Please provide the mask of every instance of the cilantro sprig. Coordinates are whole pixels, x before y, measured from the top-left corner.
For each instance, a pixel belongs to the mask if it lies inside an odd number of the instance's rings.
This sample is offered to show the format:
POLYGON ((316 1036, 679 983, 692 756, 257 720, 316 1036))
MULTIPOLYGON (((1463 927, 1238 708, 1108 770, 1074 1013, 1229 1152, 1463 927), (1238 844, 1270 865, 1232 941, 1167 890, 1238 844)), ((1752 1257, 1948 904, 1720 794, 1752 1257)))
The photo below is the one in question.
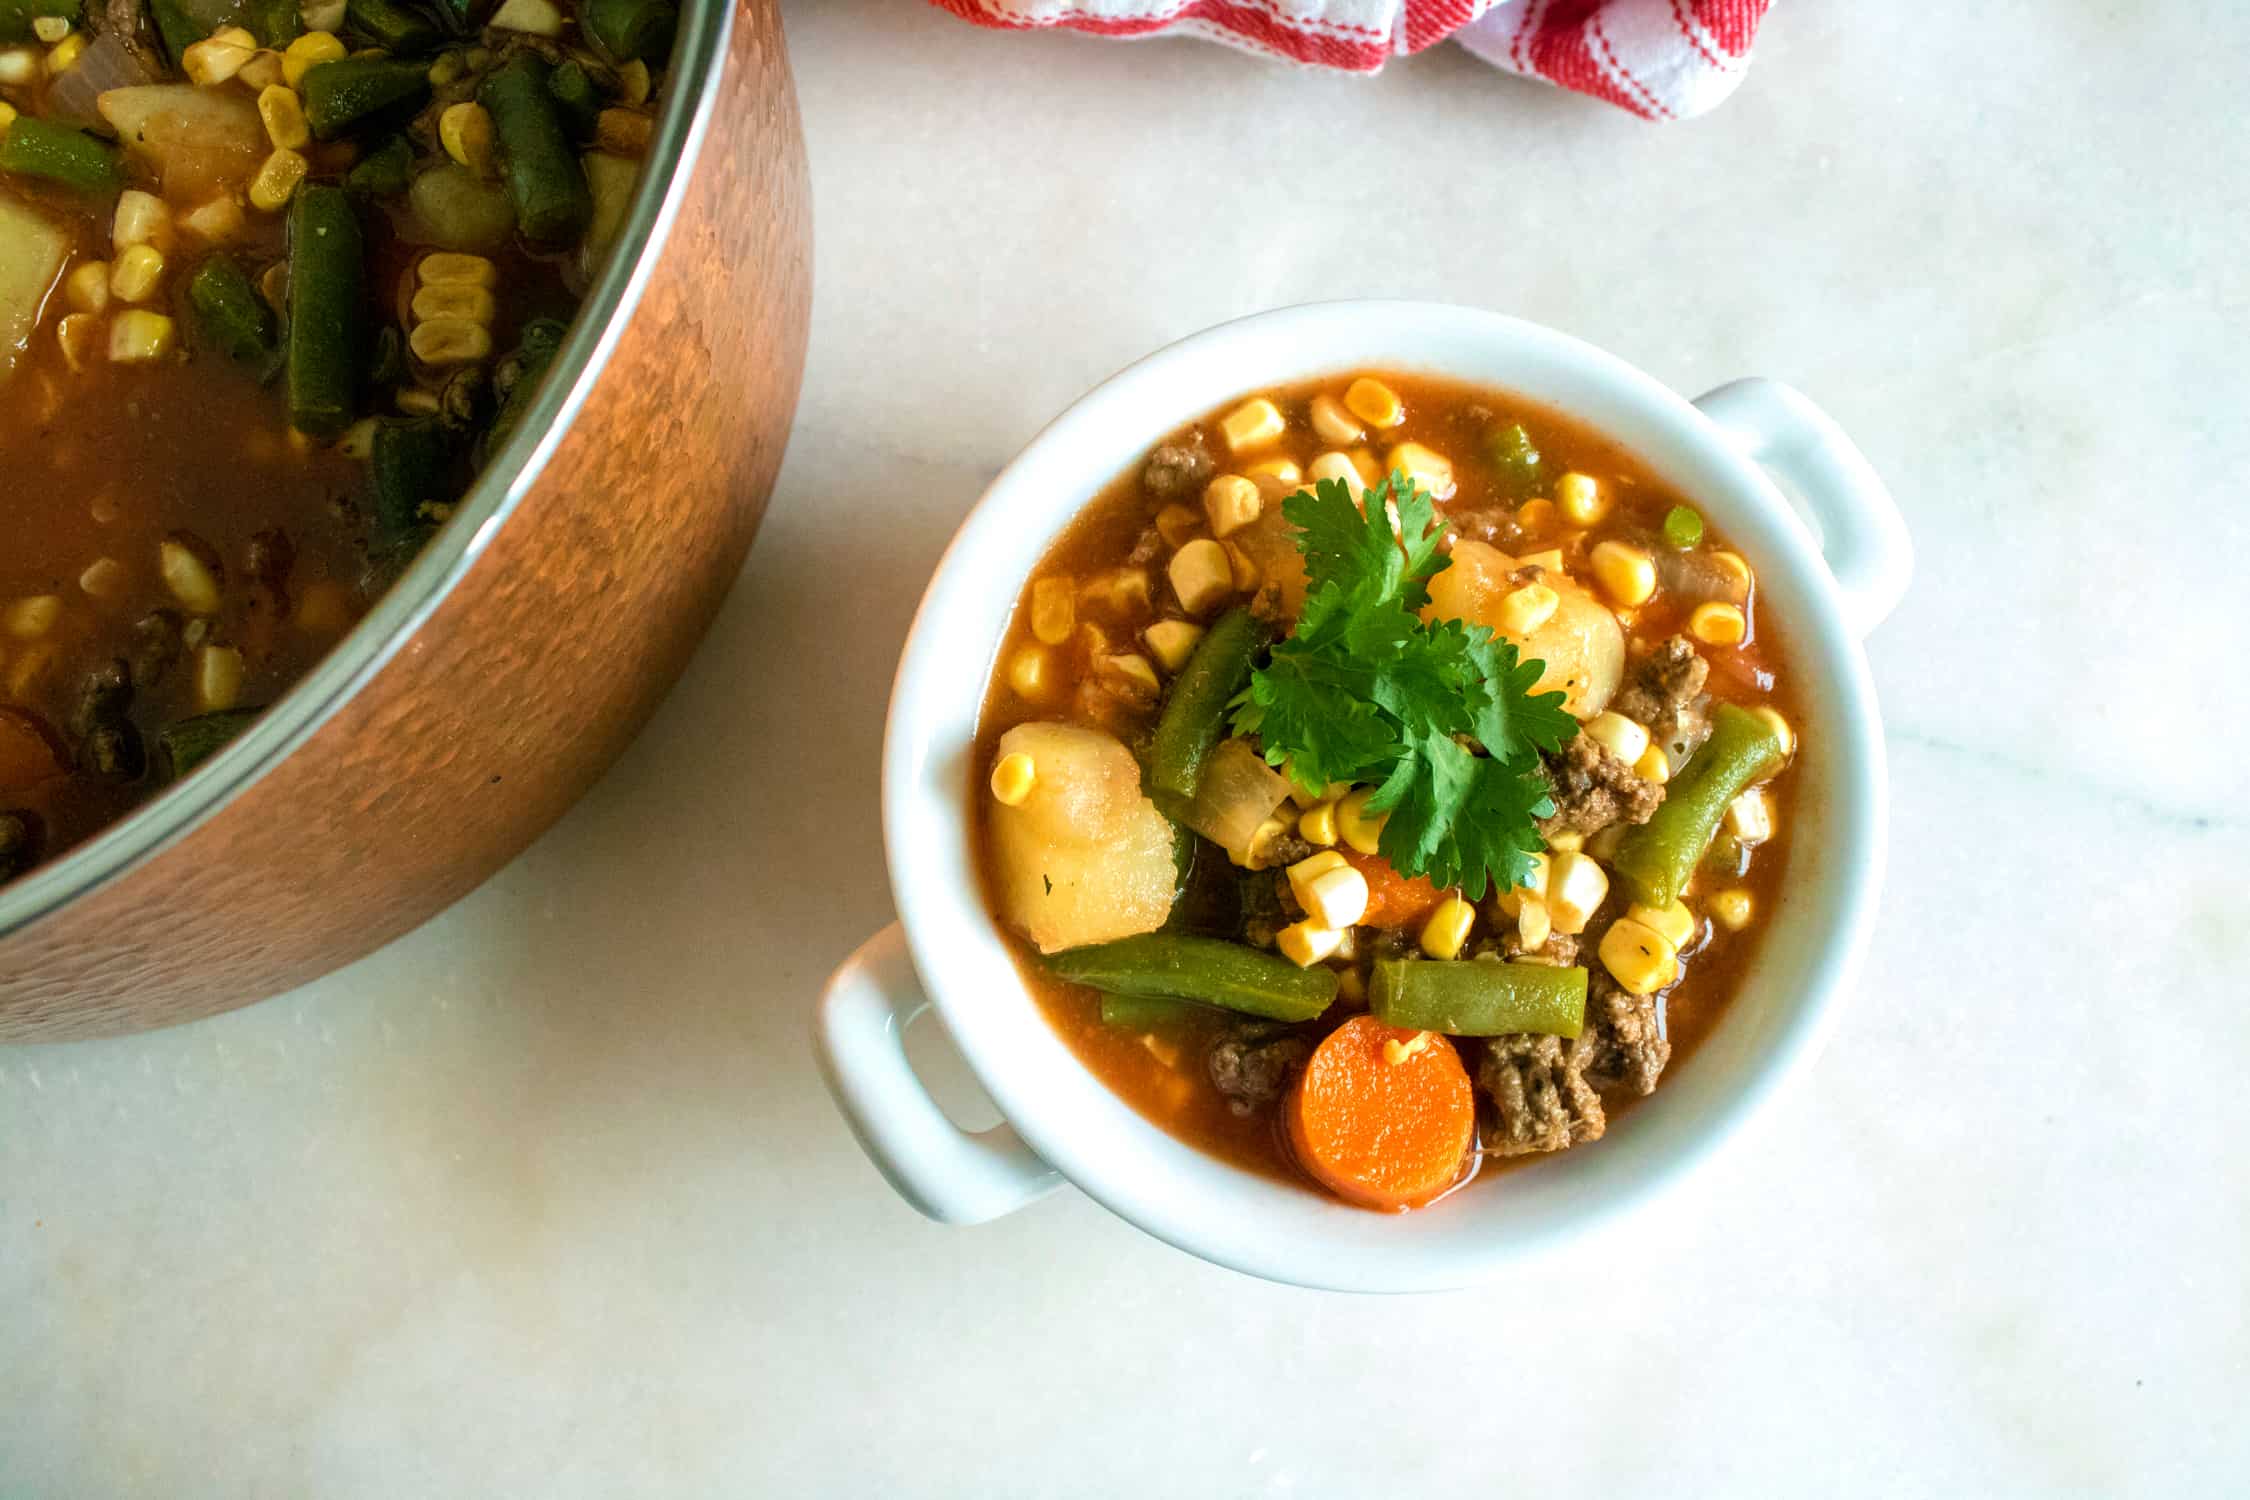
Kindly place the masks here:
POLYGON ((1556 750, 1577 732, 1560 692, 1531 693, 1543 669, 1485 626, 1420 619, 1431 579, 1451 563, 1441 546, 1444 530, 1428 492, 1396 472, 1356 501, 1342 481, 1326 480, 1285 500, 1283 516, 1296 527, 1309 581, 1295 633, 1277 645, 1232 707, 1234 732, 1259 737, 1265 758, 1310 793, 1336 781, 1377 785, 1367 811, 1388 816, 1378 847, 1394 868, 1481 899, 1489 883, 1506 890, 1524 882, 1541 841, 1535 824, 1553 811, 1538 752, 1556 750))

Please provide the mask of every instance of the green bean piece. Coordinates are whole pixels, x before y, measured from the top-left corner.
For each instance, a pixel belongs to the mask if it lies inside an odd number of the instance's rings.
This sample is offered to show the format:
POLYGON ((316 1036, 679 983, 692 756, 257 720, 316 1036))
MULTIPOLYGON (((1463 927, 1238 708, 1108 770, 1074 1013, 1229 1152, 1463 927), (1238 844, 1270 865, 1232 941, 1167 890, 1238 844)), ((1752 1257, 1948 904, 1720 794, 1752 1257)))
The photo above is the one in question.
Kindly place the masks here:
POLYGON ((231 739, 255 720, 263 710, 259 708, 239 708, 208 713, 175 722, 157 733, 157 741, 167 760, 172 779, 185 777, 204 761, 224 747, 231 739))
POLYGON ((378 549, 405 544, 415 549, 443 521, 454 443, 443 423, 434 417, 410 420, 386 420, 377 424, 370 445, 370 467, 374 498, 374 531, 378 549))
POLYGON ((1100 1013, 1104 1025, 1120 1029, 1141 1032, 1168 1029, 1193 1016, 1199 1008, 1191 1003, 1165 998, 1115 994, 1101 996, 1100 1013))
POLYGON ((1303 969, 1276 954, 1219 939, 1157 932, 1066 950, 1043 960, 1057 976, 1114 995, 1192 1001, 1280 1021, 1304 1021, 1321 1015, 1335 999, 1338 983, 1335 971, 1322 967, 1303 969))
POLYGON ((485 14, 492 8, 491 0, 433 0, 433 8, 444 22, 456 35, 465 34, 481 25, 485 14))
POLYGON ((23 42, 37 40, 34 22, 44 18, 57 18, 69 21, 75 29, 82 17, 81 0, 0 0, 0 42, 23 42))
POLYGON ((1667 907, 1677 900, 1714 837, 1730 803, 1748 787, 1776 771, 1786 758, 1780 735, 1767 720, 1733 703, 1720 703, 1713 712, 1711 736, 1670 781, 1664 800, 1645 824, 1627 829, 1612 858, 1612 867, 1634 901, 1653 908, 1667 907))
POLYGON ((517 372, 486 435, 483 449, 486 460, 501 447, 528 409, 545 374, 558 353, 569 326, 557 319, 539 318, 525 324, 517 349, 510 359, 517 372))
POLYGON ((1500 490, 1511 497, 1520 498, 1530 495, 1538 485, 1542 474, 1542 458, 1527 430, 1519 423, 1509 423, 1491 431, 1487 437, 1487 453, 1492 463, 1500 490))
POLYGON ((418 111, 431 93, 426 64, 382 58, 348 57, 312 66, 301 79, 304 112, 313 137, 324 141, 384 121, 395 121, 418 111))
POLYGON ((1667 511, 1662 524, 1663 535, 1670 545, 1682 551, 1690 550, 1700 544, 1705 531, 1703 519, 1697 511, 1688 506, 1676 506, 1667 511))
POLYGON ((1269 640, 1266 626, 1245 608, 1227 612, 1208 629, 1173 682, 1151 744, 1146 778, 1149 794, 1160 810, 1177 821, 1187 816, 1195 801, 1209 758, 1224 735, 1228 707, 1249 682, 1256 656, 1269 640))
POLYGON ((397 56, 413 56, 434 50, 441 40, 441 34, 435 25, 423 16, 389 0, 347 0, 346 27, 360 38, 397 56))
POLYGON ((180 68, 183 54, 188 47, 204 39, 207 34, 205 26, 193 18, 177 0, 149 0, 148 8, 163 51, 174 68, 180 68))
POLYGON ((565 131, 561 111, 549 88, 549 64, 530 51, 520 51, 485 78, 477 96, 491 116, 504 178, 514 202, 519 230, 532 245, 552 249, 574 244, 592 220, 593 204, 586 177, 565 131))
POLYGON ((637 59, 658 59, 669 49, 677 23, 677 13, 669 0, 588 0, 584 10, 585 27, 611 58, 621 64, 637 59))
POLYGON ((209 347, 237 361, 263 360, 272 356, 278 346, 274 313, 233 257, 218 252, 205 260, 187 281, 187 296, 199 337, 209 347))
POLYGON ((345 191, 332 185, 308 184, 299 189, 289 211, 287 389, 291 421, 296 428, 315 437, 334 437, 353 421, 357 370, 362 339, 365 268, 363 237, 357 215, 345 191))
POLYGON ((305 32, 297 0, 247 0, 243 22, 264 48, 282 49, 305 32))
POLYGON ((343 184, 352 192, 373 197, 391 197, 406 191, 412 178, 413 151, 405 136, 393 135, 365 154, 346 174, 343 184))
POLYGON ((1587 969, 1477 959, 1448 961, 1400 958, 1376 960, 1368 995, 1371 1012, 1387 1024, 1457 1036, 1492 1036, 1531 1033, 1576 1038, 1582 1029, 1588 982, 1587 969))
POLYGON ((117 152, 85 132, 26 115, 19 115, 0 138, 0 171, 52 181, 85 194, 116 192, 126 180, 117 152))
POLYGON ((604 99, 585 67, 576 60, 568 60, 553 69, 547 87, 563 117, 566 127, 574 138, 583 139, 593 134, 604 99))

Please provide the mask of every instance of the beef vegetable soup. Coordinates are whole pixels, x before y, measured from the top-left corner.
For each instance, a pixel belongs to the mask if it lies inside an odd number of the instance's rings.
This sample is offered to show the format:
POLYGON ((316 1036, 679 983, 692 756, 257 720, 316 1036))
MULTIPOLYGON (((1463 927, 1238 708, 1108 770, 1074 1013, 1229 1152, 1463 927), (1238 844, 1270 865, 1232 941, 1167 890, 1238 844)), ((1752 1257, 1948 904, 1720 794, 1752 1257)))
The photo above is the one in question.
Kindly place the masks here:
POLYGON ((625 213, 653 119, 676 13, 663 0, 0 0, 0 474, 0 882, 81 841, 212 754, 347 631, 448 515, 479 467, 519 423, 625 213))
POLYGON ((979 862, 989 900, 1049 1018, 1087 1066, 1150 1119, 1223 1159, 1312 1183, 1358 1206, 1397 1211, 1429 1204, 1478 1172, 1595 1141, 1709 1032, 1746 976, 1760 928, 1783 896, 1797 712, 1772 622, 1759 618, 1754 571, 1701 514, 1627 453, 1560 415, 1493 390, 1380 370, 1259 393, 1168 435, 1064 532, 1026 585, 988 690, 978 737, 979 862))

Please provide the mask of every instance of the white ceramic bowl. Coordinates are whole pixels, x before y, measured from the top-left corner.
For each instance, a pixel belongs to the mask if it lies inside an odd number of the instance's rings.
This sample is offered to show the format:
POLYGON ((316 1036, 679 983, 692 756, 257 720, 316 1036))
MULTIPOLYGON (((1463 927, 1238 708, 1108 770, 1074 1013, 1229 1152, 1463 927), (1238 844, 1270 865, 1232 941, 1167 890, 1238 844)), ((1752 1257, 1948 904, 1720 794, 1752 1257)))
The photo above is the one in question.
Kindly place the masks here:
POLYGON ((1911 571, 1910 547, 1894 505, 1863 457, 1824 414, 1788 386, 1743 380, 1689 402, 1617 358, 1550 330, 1476 309, 1369 300, 1289 308, 1232 322, 1171 345, 1101 384, 1040 433, 995 480, 942 559, 908 638, 891 702, 883 769, 885 845, 900 922, 872 940, 830 979, 815 1031, 824 1075, 865 1150, 901 1194, 932 1218, 970 1223, 1003 1214, 1068 1180, 1138 1227, 1208 1260, 1274 1280, 1336 1289, 1406 1291, 1472 1284, 1650 1198, 1731 1139, 1819 1051, 1869 937, 1886 854, 1886 769, 1877 706, 1859 640, 1896 605, 1911 571), (1712 1036, 1600 1142, 1482 1182, 1418 1214, 1382 1216, 1222 1163, 1153 1126, 1086 1070, 1043 1018, 982 902, 970 852, 971 754, 981 695, 1020 587, 1061 527, 1166 432, 1232 398, 1270 386, 1367 366, 1423 370, 1505 389, 1561 409, 1620 441, 1737 543, 1757 569, 1763 611, 1780 623, 1805 710, 1788 895, 1770 914, 1755 971, 1712 1036), (948 1122, 907 1064, 902 1033, 931 1003, 1007 1122, 979 1135, 948 1122))

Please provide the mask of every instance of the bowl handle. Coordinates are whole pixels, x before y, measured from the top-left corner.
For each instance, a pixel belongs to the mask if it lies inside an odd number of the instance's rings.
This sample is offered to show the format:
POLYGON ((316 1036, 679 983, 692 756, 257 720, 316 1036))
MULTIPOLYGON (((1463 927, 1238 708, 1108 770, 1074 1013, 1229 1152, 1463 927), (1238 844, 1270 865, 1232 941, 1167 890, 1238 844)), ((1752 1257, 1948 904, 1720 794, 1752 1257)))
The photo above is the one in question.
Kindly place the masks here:
POLYGON ((1696 398, 1693 404, 1752 460, 1773 473, 1803 503, 1818 527, 1820 548, 1840 594, 1846 619, 1855 634, 1864 638, 1890 614, 1905 592, 1912 574, 1912 548, 1902 517, 1887 489, 1857 446, 1819 406, 1793 387, 1769 379, 1749 378, 1725 385, 1696 398))
POLYGON ((980 1133, 966 1132, 948 1120, 915 1073, 904 1049, 905 1031, 930 1008, 899 925, 894 923, 869 940, 833 973, 822 995, 815 1026, 816 1050, 827 1085, 865 1152, 899 1194, 926 1216, 945 1223, 974 1224, 1000 1217, 1046 1194, 1061 1183, 1060 1174, 1036 1155, 1006 1123, 980 1133))

